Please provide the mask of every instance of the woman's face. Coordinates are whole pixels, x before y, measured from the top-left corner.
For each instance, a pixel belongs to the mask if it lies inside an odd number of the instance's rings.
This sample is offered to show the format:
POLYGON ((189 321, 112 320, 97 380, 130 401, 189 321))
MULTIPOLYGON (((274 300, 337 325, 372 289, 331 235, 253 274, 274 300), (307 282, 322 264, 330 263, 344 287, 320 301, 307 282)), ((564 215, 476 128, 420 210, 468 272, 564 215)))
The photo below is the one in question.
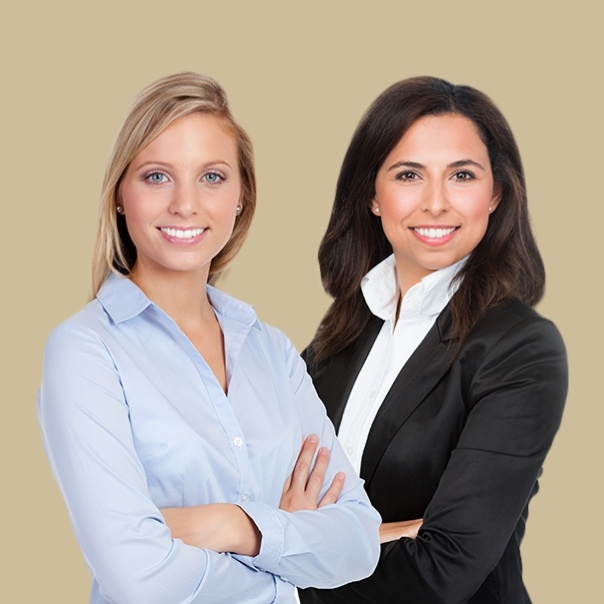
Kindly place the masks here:
POLYGON ((374 213, 381 217, 383 230, 394 251, 399 279, 410 285, 417 282, 430 273, 453 264, 472 252, 485 234, 490 214, 497 206, 500 199, 495 189, 488 151, 472 121, 455 113, 434 116, 425 116, 414 123, 401 138, 378 171, 375 183, 376 196, 371 205, 374 213))
POLYGON ((192 272, 206 281, 212 259, 223 249, 232 234, 236 216, 236 208, 241 198, 241 187, 236 139, 221 119, 209 114, 197 112, 177 119, 135 157, 126 171, 121 186, 121 201, 129 234, 137 250, 137 259, 130 276, 136 281, 175 272, 192 272))

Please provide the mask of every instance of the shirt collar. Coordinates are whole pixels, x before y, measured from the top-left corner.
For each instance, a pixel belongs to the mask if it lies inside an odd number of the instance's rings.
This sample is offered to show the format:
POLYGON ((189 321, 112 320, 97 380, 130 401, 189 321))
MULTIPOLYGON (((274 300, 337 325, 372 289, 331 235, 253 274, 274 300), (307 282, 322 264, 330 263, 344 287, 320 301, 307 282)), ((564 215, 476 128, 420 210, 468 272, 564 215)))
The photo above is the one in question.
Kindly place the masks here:
MULTIPOLYGON (((107 313, 115 323, 127 321, 144 312, 148 307, 157 307, 143 292, 138 286, 125 276, 110 273, 97 294, 97 298, 107 313)), ((210 285, 206 285, 209 301, 217 314, 248 326, 260 327, 255 311, 252 307, 215 288, 210 285)))
POLYGON ((253 307, 208 284, 206 287, 210 302, 215 311, 220 315, 235 321, 251 327, 254 326, 260 329, 260 325, 253 307))
MULTIPOLYGON (((466 262, 467 257, 452 265, 429 274, 408 290, 403 300, 403 308, 405 312, 410 309, 424 315, 438 315, 443 309, 457 290, 459 282, 453 278, 466 262)), ((399 290, 394 253, 371 269, 362 279, 361 288, 366 302, 372 314, 386 321, 394 321, 398 304, 399 290)))

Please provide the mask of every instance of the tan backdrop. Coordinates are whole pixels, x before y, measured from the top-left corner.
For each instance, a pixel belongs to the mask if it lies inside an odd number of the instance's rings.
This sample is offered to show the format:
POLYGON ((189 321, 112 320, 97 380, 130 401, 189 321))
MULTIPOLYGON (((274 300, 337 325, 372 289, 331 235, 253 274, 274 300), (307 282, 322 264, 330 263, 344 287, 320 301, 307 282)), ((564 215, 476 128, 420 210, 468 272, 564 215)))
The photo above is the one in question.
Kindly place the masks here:
POLYGON ((51 328, 82 306, 89 292, 89 265, 101 179, 113 138, 132 98, 145 84, 172 72, 189 69, 214 75, 228 91, 234 112, 255 141, 260 191, 259 208, 249 240, 222 287, 256 306, 261 318, 284 329, 301 348, 309 341, 328 301, 319 284, 316 250, 327 220, 339 165, 355 125, 368 104, 391 82, 413 75, 428 74, 479 87, 495 99, 514 128, 524 158, 533 220, 548 270, 547 294, 539 309, 558 324, 568 345, 571 367, 571 390, 563 425, 545 467, 541 492, 532 506, 524 550, 527 583, 536 603, 597 602, 601 555, 599 551, 602 399, 600 384, 602 327, 595 283, 601 281, 602 175, 601 43, 601 33, 592 2, 581 0, 557 8, 550 2, 409 2, 333 0, 231 2, 72 2, 67 1, 23 3, 4 12, 2 38, 2 193, 4 212, 2 244, 2 373, 4 419, 1 426, 3 574, 1 602, 86 603, 90 580, 41 446, 35 415, 43 343, 51 328))

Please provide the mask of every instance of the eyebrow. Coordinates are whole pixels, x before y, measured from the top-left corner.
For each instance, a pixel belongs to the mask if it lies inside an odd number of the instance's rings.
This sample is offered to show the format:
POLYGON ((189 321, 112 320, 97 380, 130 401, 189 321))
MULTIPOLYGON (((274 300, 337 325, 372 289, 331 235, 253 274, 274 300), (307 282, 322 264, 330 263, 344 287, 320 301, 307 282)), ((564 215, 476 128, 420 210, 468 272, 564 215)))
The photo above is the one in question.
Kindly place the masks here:
MULTIPOLYGON (((151 165, 156 166, 168 168, 173 168, 172 164, 168 162, 164 162, 157 160, 148 160, 137 166, 136 167, 137 170, 144 168, 151 165)), ((203 163, 204 167, 215 166, 213 165, 221 164, 227 166, 228 168, 232 168, 230 164, 227 161, 218 159, 211 161, 203 163)))
MULTIPOLYGON (((419 169, 425 168, 425 165, 418 162, 404 160, 397 162, 388 168, 387 172, 398 169, 404 167, 419 169)), ((447 168, 459 168, 467 166, 474 166, 484 171, 486 170, 481 164, 473 160, 468 158, 469 159, 462 159, 448 164, 447 168)))

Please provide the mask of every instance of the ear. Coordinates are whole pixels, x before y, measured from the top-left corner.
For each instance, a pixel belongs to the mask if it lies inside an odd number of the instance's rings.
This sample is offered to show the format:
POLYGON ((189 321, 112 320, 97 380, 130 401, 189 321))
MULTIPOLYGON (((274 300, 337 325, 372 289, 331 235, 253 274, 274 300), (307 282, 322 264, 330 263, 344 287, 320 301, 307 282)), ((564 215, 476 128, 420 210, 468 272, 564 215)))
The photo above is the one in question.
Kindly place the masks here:
POLYGON ((495 211, 499 204, 501 200, 502 196, 502 189, 500 185, 496 183, 493 190, 493 195, 489 205, 489 212, 491 213, 495 211))

